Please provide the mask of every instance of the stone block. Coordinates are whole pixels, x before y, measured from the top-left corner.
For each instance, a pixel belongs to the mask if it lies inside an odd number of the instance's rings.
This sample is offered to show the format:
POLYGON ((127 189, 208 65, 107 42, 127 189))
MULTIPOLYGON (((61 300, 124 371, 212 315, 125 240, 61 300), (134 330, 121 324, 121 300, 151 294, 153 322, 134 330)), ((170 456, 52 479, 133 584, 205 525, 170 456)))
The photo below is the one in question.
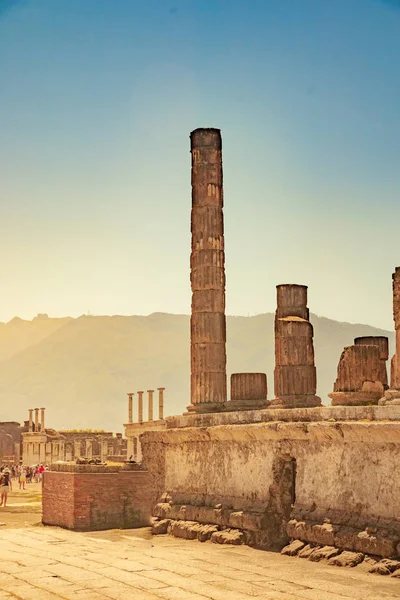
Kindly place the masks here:
POLYGON ((360 553, 352 552, 348 551, 344 551, 339 555, 328 560, 328 564, 333 566, 346 567, 354 567, 361 563, 364 559, 364 554, 360 553))
POLYGON ((243 532, 237 530, 231 529, 226 529, 226 530, 214 532, 211 536, 211 541, 214 543, 225 544, 240 545, 245 542, 245 538, 243 532))
POLYGON ((293 556, 297 555, 299 551, 303 549, 305 545, 305 543, 299 540, 293 540, 290 544, 286 546, 281 550, 281 554, 289 556, 293 556))

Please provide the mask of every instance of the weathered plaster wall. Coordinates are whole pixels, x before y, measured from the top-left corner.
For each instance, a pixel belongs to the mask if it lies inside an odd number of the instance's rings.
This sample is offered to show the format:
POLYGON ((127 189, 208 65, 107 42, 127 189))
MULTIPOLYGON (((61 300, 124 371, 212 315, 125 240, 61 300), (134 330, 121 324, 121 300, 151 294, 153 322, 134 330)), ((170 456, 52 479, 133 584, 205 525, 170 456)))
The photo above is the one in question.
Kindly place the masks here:
MULTIPOLYGON (((339 421, 332 418, 324 421, 268 421, 264 422, 191 427, 179 427, 158 432, 145 433, 141 438, 145 467, 153 476, 159 497, 167 498, 172 508, 164 508, 155 513, 160 517, 179 518, 178 506, 213 507, 221 505, 222 509, 267 515, 277 515, 287 523, 290 517, 323 524, 325 520, 360 531, 366 527, 380 525, 400 534, 398 499, 400 495, 400 473, 397 467, 400 460, 400 420, 366 420, 363 416, 382 417, 380 412, 371 413, 368 407, 356 407, 361 409, 358 420, 339 421), (292 458, 295 462, 295 490, 290 489, 291 479, 283 473, 292 458), (291 506, 294 492, 296 502, 291 506)), ((192 511, 190 519, 213 522, 221 517, 213 513, 192 511)), ((229 415, 207 415, 208 421, 214 419, 216 423, 229 415)), ((224 522, 229 526, 233 518, 227 515, 224 522)), ((265 528, 277 526, 266 519, 265 528)), ((235 418, 232 412, 229 420, 234 422, 235 418)), ((185 507, 186 520, 189 509, 185 507)))

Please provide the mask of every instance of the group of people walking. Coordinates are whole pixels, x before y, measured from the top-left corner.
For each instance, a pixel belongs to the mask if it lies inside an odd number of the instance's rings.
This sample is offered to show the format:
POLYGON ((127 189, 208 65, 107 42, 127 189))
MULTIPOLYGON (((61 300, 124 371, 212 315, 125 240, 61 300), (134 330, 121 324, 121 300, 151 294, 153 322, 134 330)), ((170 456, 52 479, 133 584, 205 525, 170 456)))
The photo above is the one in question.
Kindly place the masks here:
POLYGON ((40 465, 29 466, 23 465, 12 465, 10 468, 5 466, 0 466, 0 507, 6 507, 8 495, 8 491, 12 491, 12 480, 18 481, 20 490, 26 490, 26 483, 38 482, 42 481, 44 471, 48 470, 48 466, 40 465))

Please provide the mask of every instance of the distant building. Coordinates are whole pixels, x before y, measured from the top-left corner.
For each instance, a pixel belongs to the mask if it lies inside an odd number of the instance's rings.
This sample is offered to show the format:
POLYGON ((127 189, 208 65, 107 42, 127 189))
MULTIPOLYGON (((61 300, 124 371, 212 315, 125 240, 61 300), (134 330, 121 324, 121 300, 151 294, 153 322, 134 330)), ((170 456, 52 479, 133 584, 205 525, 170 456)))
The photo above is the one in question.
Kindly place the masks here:
POLYGON ((103 461, 125 461, 127 452, 127 440, 123 438, 121 432, 115 435, 111 432, 92 430, 75 430, 57 431, 53 429, 45 428, 45 408, 30 409, 27 430, 22 433, 22 462, 29 465, 43 463, 51 464, 60 461, 74 461, 78 458, 97 458, 103 461), (35 417, 33 420, 33 411, 35 411, 35 417), (39 422, 39 410, 41 413, 39 422))

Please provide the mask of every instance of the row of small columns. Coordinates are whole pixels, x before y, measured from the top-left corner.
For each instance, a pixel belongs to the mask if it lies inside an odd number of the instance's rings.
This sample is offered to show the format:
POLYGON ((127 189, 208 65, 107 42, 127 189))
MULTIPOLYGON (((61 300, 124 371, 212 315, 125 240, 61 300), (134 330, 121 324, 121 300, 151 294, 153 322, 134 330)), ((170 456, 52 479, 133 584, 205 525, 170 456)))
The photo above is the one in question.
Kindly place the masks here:
POLYGON ((35 411, 35 432, 39 431, 44 432, 45 430, 45 408, 40 408, 41 413, 41 417, 40 428, 39 425, 39 408, 35 408, 35 409, 29 409, 29 432, 33 432, 33 410, 35 411))
MULTIPOLYGON (((143 397, 144 391, 137 391, 138 399, 138 422, 141 423, 143 422, 143 397)), ((164 411, 164 397, 163 395, 165 388, 157 388, 159 395, 159 412, 158 419, 161 420, 165 417, 163 415, 164 411)), ((153 398, 154 390, 147 390, 148 394, 148 421, 153 421, 153 398)), ((128 393, 128 422, 133 424, 133 399, 134 393, 128 393)))

